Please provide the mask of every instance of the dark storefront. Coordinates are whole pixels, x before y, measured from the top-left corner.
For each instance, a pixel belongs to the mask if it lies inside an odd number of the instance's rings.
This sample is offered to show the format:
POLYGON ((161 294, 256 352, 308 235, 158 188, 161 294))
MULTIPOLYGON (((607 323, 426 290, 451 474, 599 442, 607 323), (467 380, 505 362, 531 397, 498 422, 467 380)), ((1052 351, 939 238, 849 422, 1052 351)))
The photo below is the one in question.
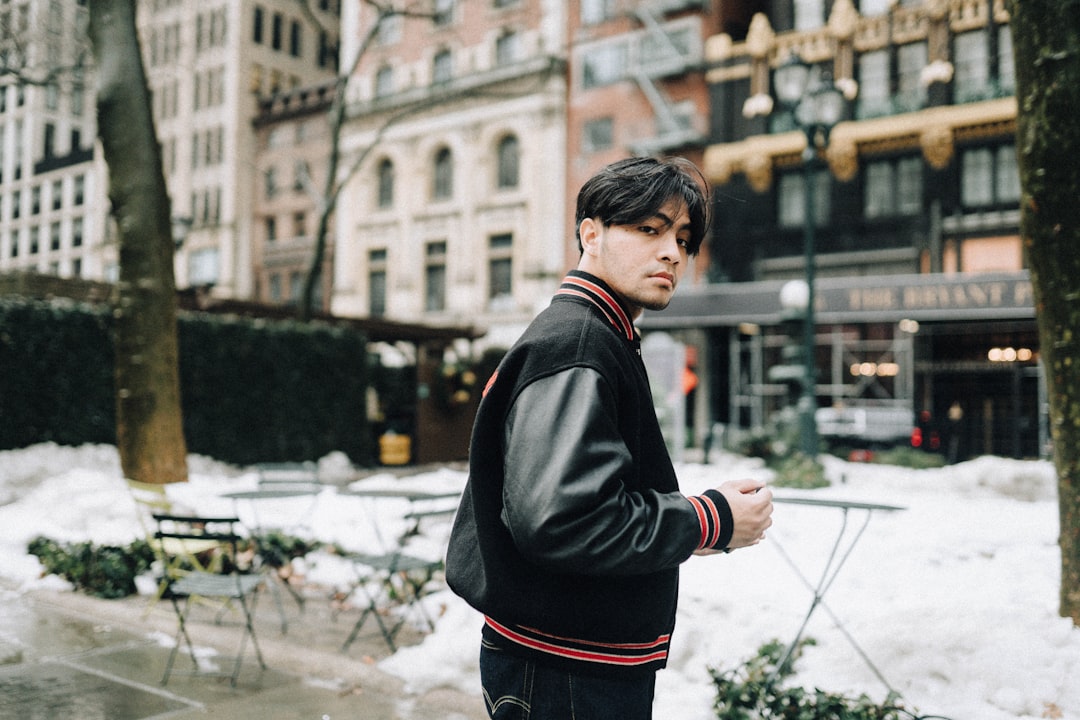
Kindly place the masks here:
MULTIPOLYGON (((886 407, 909 413, 911 429, 918 428, 922 445, 955 461, 983 454, 1023 457, 1042 456, 1046 443, 1045 410, 1031 284, 1026 272, 973 274, 896 275, 819 279, 816 284, 816 388, 819 407, 886 407)), ((788 390, 770 379, 770 368, 784 361, 784 347, 799 341, 791 336, 779 301, 783 281, 709 285, 680 291, 666 311, 646 314, 640 323, 644 331, 665 330, 697 349, 705 377, 702 384, 709 401, 695 419, 697 437, 714 422, 737 428, 756 427, 791 400, 788 390)))

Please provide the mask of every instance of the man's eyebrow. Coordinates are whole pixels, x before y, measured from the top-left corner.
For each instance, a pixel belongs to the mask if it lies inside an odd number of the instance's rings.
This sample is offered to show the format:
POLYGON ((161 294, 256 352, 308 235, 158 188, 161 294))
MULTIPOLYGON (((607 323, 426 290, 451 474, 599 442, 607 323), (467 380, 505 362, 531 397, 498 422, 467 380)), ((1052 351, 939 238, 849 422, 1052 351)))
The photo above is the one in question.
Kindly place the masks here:
MULTIPOLYGON (((671 227, 675 225, 675 220, 670 217, 662 211, 658 211, 652 216, 662 221, 667 227, 671 227)), ((688 228, 692 227, 692 223, 688 218, 687 222, 682 225, 681 228, 688 228)))
POLYGON ((664 213, 660 211, 658 211, 652 216, 662 221, 665 225, 669 227, 674 225, 674 220, 664 213))

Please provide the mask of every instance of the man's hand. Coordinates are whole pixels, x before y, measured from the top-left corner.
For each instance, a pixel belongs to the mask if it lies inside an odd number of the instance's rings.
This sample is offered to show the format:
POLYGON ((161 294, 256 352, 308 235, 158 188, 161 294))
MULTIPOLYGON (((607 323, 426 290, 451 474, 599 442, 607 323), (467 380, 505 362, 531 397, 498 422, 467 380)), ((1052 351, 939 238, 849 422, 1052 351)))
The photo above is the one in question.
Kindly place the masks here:
MULTIPOLYGON (((727 551, 758 544, 765 536, 765 530, 771 526, 773 506, 771 489, 767 488, 763 482, 754 480, 727 481, 717 488, 728 502, 732 513, 734 529, 727 551)), ((699 550, 695 554, 703 555, 714 554, 720 550, 699 550)))

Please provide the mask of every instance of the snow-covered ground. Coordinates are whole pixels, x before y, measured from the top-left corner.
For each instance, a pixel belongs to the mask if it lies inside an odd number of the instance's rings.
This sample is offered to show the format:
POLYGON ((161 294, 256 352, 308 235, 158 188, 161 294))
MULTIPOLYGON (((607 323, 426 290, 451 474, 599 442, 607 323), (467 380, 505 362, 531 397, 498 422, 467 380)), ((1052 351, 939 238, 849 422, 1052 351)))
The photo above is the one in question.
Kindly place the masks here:
MULTIPOLYGON (((776 489, 777 496, 898 505, 904 510, 875 512, 808 624, 806 634, 815 639, 796 666, 795 683, 882 700, 888 690, 835 623, 837 619, 909 708, 954 720, 1002 720, 1006 718, 1080 718, 1080 630, 1057 614, 1060 567, 1055 476, 1051 464, 988 457, 940 469, 919 471, 827 459, 831 488, 804 492, 776 489)), ((845 515, 836 508, 777 503, 772 530, 763 544, 727 555, 691 558, 684 566, 679 614, 670 666, 659 674, 655 717, 711 720, 714 696, 707 668, 733 668, 769 639, 791 640, 803 621, 845 515)), ((56 578, 41 578, 37 559, 26 554, 26 542, 38 534, 63 541, 129 542, 141 533, 113 446, 62 447, 46 444, 0 454, 0 573, 27 589, 41 583, 63 584, 56 578)), ((439 616, 435 632, 381 662, 381 667, 419 688, 450 684, 478 694, 479 615, 446 590, 427 599, 439 616)), ((321 538, 358 550, 384 550, 404 528, 405 502, 343 496, 330 487, 320 496, 309 519, 321 538)), ((172 498, 202 513, 233 509, 221 493, 254 487, 255 473, 193 456, 190 483, 168 487, 172 498)), ((735 477, 771 477, 758 461, 725 454, 706 464, 679 465, 684 492, 693 493, 735 477)), ((364 478, 359 485, 461 489, 465 474, 445 468, 400 480, 386 474, 364 478)), ((305 568, 309 582, 343 584, 348 571, 328 555, 316 554, 305 568)), ((428 521, 410 551, 441 557, 449 523, 428 521)), ((297 505, 275 500, 259 504, 260 521, 284 519, 297 512, 297 505)), ((862 525, 863 511, 850 510, 841 556, 862 525)), ((344 457, 334 453, 320 462, 326 474, 350 472, 344 457)))

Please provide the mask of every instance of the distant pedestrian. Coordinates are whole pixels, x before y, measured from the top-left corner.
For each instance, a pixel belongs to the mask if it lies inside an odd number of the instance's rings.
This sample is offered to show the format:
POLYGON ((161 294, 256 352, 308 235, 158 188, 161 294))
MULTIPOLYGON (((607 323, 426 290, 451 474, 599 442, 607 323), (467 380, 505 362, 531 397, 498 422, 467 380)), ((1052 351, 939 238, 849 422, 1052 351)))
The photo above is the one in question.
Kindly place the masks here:
POLYGON ((693 554, 712 554, 757 544, 771 523, 772 493, 758 481, 731 481, 693 497, 682 494, 659 427, 633 321, 644 311, 666 308, 690 258, 698 253, 706 231, 708 199, 704 180, 691 162, 637 158, 611 164, 587 182, 578 195, 576 221, 580 259, 552 300, 505 357, 489 381, 475 421, 470 450, 470 474, 449 545, 446 570, 450 587, 485 615, 480 662, 484 696, 491 718, 546 720, 643 720, 651 717, 656 671, 666 665, 675 620, 679 566, 693 554))

